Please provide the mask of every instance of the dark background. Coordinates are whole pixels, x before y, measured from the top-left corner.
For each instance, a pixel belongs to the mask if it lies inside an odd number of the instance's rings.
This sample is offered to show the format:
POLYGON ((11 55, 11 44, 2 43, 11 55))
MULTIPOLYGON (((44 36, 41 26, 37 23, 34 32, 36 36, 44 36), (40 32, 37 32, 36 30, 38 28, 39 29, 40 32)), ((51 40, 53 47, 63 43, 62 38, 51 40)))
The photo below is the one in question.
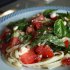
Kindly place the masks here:
POLYGON ((49 0, 0 0, 0 12, 2 12, 12 9, 18 10, 24 8, 22 9, 32 7, 45 6, 49 5, 50 6, 63 6, 70 7, 70 0, 54 0, 51 2, 49 3, 45 1, 51 1, 49 0))

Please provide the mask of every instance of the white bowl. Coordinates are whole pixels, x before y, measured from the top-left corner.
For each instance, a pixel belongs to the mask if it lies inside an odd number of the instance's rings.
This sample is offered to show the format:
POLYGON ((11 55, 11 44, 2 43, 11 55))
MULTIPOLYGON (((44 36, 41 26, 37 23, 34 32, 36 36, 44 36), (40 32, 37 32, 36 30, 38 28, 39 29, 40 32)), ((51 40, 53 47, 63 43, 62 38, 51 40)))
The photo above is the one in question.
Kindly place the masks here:
MULTIPOLYGON (((67 11, 70 12, 70 8, 68 7, 60 7, 50 6, 47 6, 43 7, 39 7, 26 9, 23 9, 13 13, 2 18, 0 18, 0 33, 6 25, 10 22, 13 22, 19 20, 23 18, 28 18, 32 16, 37 13, 41 12, 46 9, 57 9, 57 12, 66 13, 67 11)), ((1 65, 0 63, 0 69, 2 70, 6 70, 4 69, 9 70, 15 70, 15 68, 11 68, 13 67, 7 65, 7 64, 3 62, 4 58, 3 61, 1 58, 0 61, 1 65)), ((43 70, 45 69, 34 68, 22 67, 23 68, 19 68, 19 70, 43 70)), ((57 68, 51 70, 70 70, 70 67, 59 67, 57 68)), ((45 70, 47 70, 46 68, 45 70)))

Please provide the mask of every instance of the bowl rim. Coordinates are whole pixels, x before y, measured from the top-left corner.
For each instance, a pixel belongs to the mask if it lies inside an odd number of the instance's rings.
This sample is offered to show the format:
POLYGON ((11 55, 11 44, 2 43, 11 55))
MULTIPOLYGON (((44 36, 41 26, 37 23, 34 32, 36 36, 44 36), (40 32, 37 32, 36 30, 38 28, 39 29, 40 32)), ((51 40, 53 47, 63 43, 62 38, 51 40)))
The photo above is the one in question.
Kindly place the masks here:
POLYGON ((70 11, 70 7, 60 6, 41 6, 39 7, 33 7, 24 9, 20 9, 12 13, 0 18, 0 24, 4 22, 6 20, 10 18, 20 14, 21 12, 21 14, 29 11, 39 10, 44 9, 54 9, 63 10, 70 11))

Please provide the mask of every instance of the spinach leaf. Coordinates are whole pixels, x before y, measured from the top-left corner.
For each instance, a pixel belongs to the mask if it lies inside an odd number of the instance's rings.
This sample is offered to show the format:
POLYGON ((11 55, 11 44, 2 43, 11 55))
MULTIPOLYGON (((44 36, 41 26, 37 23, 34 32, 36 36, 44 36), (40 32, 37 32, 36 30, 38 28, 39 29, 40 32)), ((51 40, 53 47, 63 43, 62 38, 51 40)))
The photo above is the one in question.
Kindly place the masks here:
POLYGON ((50 10, 45 10, 43 13, 43 14, 45 17, 49 17, 51 15, 49 14, 57 10, 53 9, 48 9, 50 10))
POLYGON ((26 19, 25 19, 18 21, 18 24, 17 25, 19 30, 25 30, 26 28, 29 24, 26 19))
POLYGON ((66 13, 58 13, 59 16, 58 17, 64 20, 65 18, 65 17, 70 20, 70 13, 68 12, 66 13))
POLYGON ((31 35, 23 34, 22 36, 22 33, 19 37, 19 38, 24 44, 29 42, 31 40, 32 36, 31 35))
POLYGON ((59 19, 55 21, 54 26, 54 34, 60 38, 64 37, 65 35, 66 37, 67 31, 65 24, 64 26, 64 21, 61 19, 59 19))
POLYGON ((10 29, 13 29, 13 27, 18 26, 18 29, 21 30, 25 30, 25 29, 29 24, 25 18, 20 20, 19 20, 15 22, 12 22, 6 26, 10 29))
POLYGON ((54 44, 54 45, 61 46, 65 46, 64 42, 56 36, 51 35, 53 34, 48 34, 47 38, 47 42, 48 41, 54 44))
POLYGON ((64 47, 54 45, 52 48, 54 52, 59 51, 65 51, 67 49, 64 47))
POLYGON ((37 37, 33 42, 32 40, 32 46, 34 46, 38 44, 39 43, 41 43, 42 45, 43 42, 48 43, 48 42, 53 44, 57 46, 65 46, 64 41, 63 43, 62 39, 60 39, 56 36, 54 36, 51 34, 43 34, 45 35, 41 35, 37 37))
POLYGON ((47 43, 47 34, 41 34, 37 36, 38 37, 34 39, 31 44, 33 46, 38 45, 38 43, 42 44, 45 40, 47 43))

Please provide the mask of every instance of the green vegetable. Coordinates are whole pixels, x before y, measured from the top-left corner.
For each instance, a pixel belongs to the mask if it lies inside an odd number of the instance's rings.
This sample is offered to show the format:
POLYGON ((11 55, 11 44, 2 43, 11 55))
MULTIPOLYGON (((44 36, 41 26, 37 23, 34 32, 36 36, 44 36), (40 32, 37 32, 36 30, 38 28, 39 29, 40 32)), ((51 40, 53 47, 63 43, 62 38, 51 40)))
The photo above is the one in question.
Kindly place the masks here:
POLYGON ((29 24, 26 19, 21 19, 23 20, 19 20, 15 22, 11 22, 11 23, 7 25, 8 28, 13 29, 13 27, 18 26, 18 30, 25 30, 26 28, 29 24))
POLYGON ((0 38, 0 44, 3 42, 0 38))
POLYGON ((41 43, 41 44, 46 40, 47 42, 46 38, 47 40, 47 34, 41 34, 36 37, 38 38, 34 38, 36 39, 32 41, 31 45, 34 46, 39 44, 37 43, 41 43))
POLYGON ((26 20, 27 19, 22 19, 24 20, 20 20, 17 25, 19 30, 25 30, 26 28, 29 24, 26 20))
POLYGON ((20 34, 19 39, 23 41, 24 44, 29 42, 31 40, 32 36, 30 35, 24 34, 22 35, 21 36, 20 34))
POLYGON ((51 15, 49 14, 53 12, 57 10, 53 9, 54 10, 51 9, 47 10, 46 9, 43 13, 43 14, 45 17, 49 17, 51 15))
POLYGON ((67 23, 67 35, 66 36, 70 38, 70 25, 69 27, 67 23))
POLYGON ((65 35, 66 37, 67 31, 65 24, 64 26, 64 21, 61 19, 59 19, 55 21, 54 26, 54 34, 60 38, 64 37, 65 35))
POLYGON ((61 46, 65 46, 63 41, 56 36, 51 35, 53 34, 48 34, 47 38, 47 42, 48 41, 54 44, 54 45, 61 46))
POLYGON ((65 47, 57 46, 55 45, 51 47, 55 53, 57 50, 57 52, 60 51, 65 51, 67 49, 65 47))
POLYGON ((32 46, 34 46, 38 44, 38 43, 42 43, 41 44, 45 42, 45 43, 49 43, 48 42, 55 44, 53 45, 61 46, 65 46, 64 42, 56 36, 54 36, 51 34, 43 34, 45 35, 40 35, 33 41, 32 42, 32 46))
POLYGON ((30 41, 32 37, 31 35, 26 35, 24 38, 24 44, 30 42, 30 41))
POLYGON ((66 13, 57 13, 59 14, 59 18, 63 19, 64 21, 65 17, 70 20, 70 13, 68 12, 66 13))

